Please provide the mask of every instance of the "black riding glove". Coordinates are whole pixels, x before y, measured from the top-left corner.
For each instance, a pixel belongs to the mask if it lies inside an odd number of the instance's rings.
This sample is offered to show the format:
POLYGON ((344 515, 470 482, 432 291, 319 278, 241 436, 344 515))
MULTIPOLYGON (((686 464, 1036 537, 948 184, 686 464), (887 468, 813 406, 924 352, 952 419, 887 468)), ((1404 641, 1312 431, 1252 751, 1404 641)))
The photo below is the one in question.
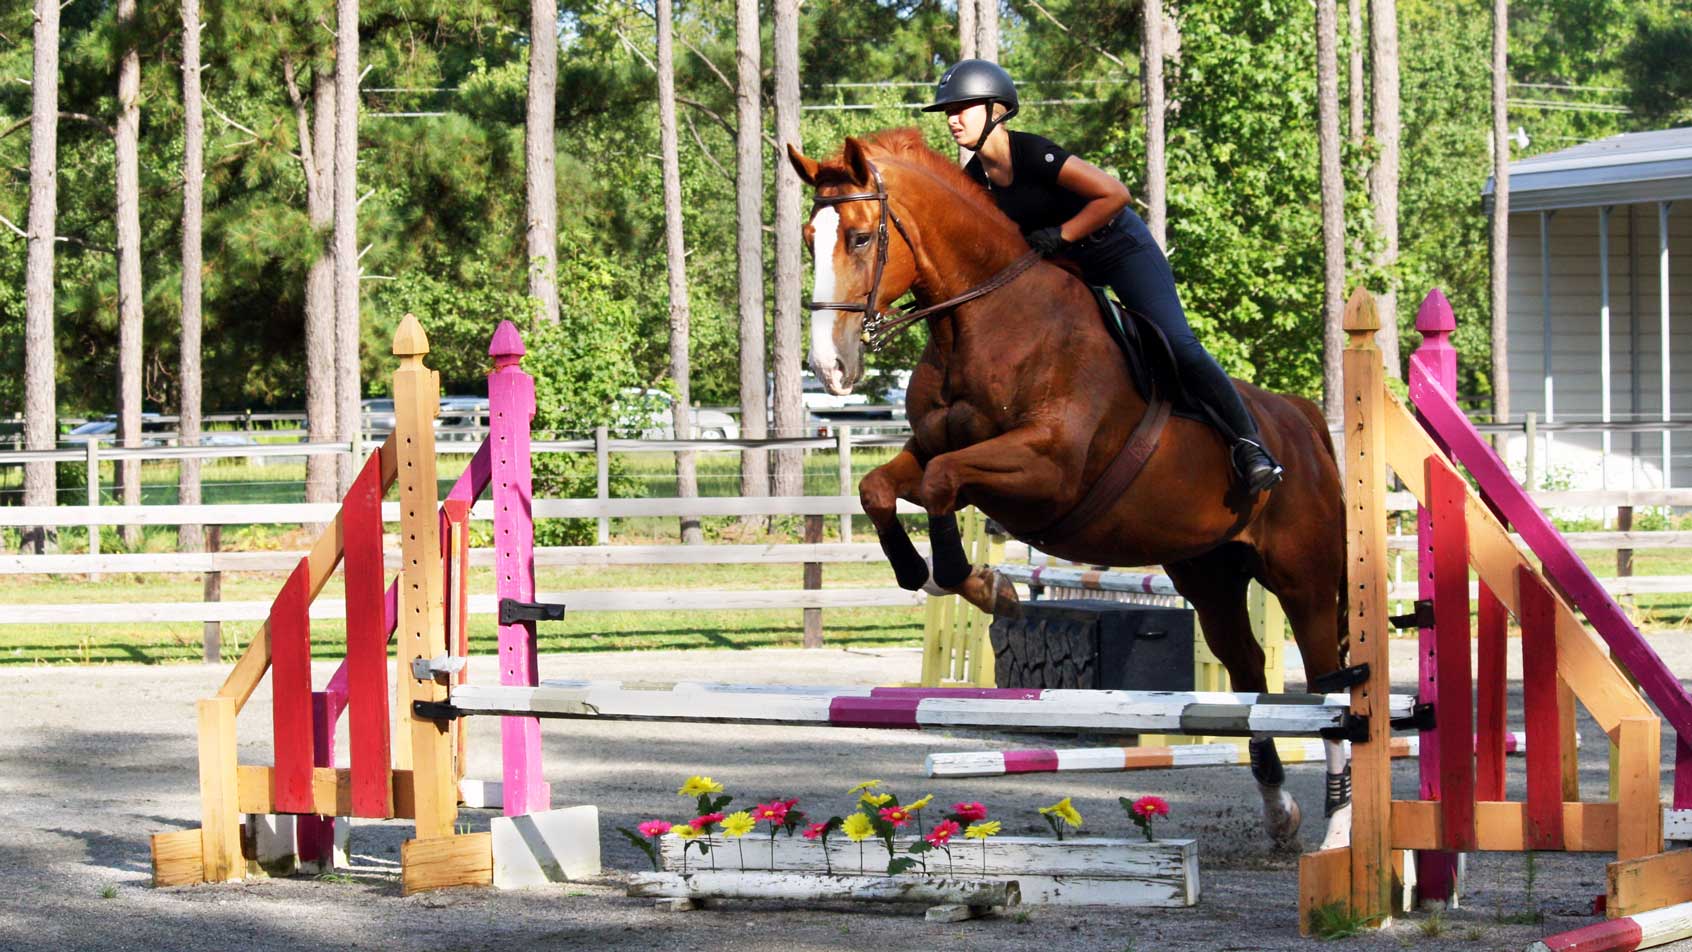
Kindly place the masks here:
POLYGON ((1026 239, 1031 247, 1040 253, 1042 257, 1049 257, 1060 252, 1069 246, 1070 242, 1063 238, 1059 227, 1048 227, 1033 231, 1027 235, 1026 239))

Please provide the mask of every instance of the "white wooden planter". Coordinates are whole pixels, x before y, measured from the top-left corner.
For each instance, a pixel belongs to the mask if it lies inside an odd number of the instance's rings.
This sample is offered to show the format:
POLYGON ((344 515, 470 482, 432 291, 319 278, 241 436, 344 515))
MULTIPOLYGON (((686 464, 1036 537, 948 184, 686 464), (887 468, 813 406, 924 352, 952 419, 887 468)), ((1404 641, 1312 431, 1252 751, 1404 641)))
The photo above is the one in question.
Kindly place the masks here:
MULTIPOLYGON (((924 854, 929 877, 1018 882, 1023 904, 1178 907, 1195 905, 1200 895, 1196 839, 1071 839, 1061 843, 1049 838, 999 836, 986 841, 985 856, 981 842, 958 839, 951 848, 951 866, 941 850, 924 854)), ((711 855, 702 857, 696 846, 687 852, 687 871, 742 872, 794 872, 860 875, 859 846, 838 833, 830 837, 827 860, 820 843, 783 835, 775 839, 773 861, 768 835, 752 834, 737 842, 713 835, 711 855)), ((867 840, 863 845, 863 875, 882 877, 889 860, 881 840, 867 840)), ((660 841, 664 869, 682 871, 682 841, 669 834, 660 841)), ((897 856, 904 856, 914 837, 896 840, 897 856)), ((920 866, 903 876, 922 878, 920 866)))
POLYGON ((984 908, 1016 906, 1020 900, 1017 881, 908 876, 886 877, 792 872, 697 870, 684 874, 673 872, 638 873, 627 888, 630 896, 654 898, 832 900, 949 904, 984 908))

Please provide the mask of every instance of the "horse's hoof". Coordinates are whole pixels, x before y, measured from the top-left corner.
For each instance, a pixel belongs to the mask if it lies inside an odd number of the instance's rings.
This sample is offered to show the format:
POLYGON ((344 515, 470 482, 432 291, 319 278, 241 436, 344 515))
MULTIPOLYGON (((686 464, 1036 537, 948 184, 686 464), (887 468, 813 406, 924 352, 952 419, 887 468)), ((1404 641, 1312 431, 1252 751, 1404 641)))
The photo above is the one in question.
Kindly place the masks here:
POLYGON ((1285 811, 1280 817, 1266 814, 1268 830, 1274 847, 1279 850, 1300 850, 1301 844, 1298 834, 1301 824, 1301 811, 1296 801, 1289 796, 1283 795, 1282 805, 1285 811))
POLYGON ((1020 601, 1013 584, 987 565, 975 566, 971 574, 955 591, 967 601, 985 613, 995 616, 1019 617, 1021 613, 1020 601))

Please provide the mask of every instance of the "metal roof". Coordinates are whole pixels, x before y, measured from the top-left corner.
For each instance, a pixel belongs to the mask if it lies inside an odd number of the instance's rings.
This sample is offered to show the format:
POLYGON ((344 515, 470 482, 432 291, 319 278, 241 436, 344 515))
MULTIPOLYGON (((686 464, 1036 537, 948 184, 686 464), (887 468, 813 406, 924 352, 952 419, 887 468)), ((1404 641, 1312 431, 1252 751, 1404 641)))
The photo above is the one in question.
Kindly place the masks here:
MULTIPOLYGON (((1510 211, 1517 212, 1692 199, 1692 126, 1664 130, 1623 134, 1510 163, 1510 211)), ((1494 182, 1490 175, 1483 189, 1483 206, 1491 211, 1494 182)))

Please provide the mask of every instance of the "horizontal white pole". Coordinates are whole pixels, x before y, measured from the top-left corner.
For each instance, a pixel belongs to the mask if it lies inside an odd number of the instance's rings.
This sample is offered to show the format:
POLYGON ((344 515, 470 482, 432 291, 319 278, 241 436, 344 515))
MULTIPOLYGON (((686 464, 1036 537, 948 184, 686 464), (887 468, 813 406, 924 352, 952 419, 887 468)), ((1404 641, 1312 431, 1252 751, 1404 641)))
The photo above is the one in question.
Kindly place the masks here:
MULTIPOLYGON (((756 610, 821 608, 914 607, 923 604, 924 594, 892 588, 827 588, 814 590, 691 590, 669 591, 621 590, 585 590, 537 593, 536 601, 566 604, 570 612, 756 610)), ((252 621, 268 618, 271 602, 229 602, 17 604, 0 605, 0 624, 66 624, 252 621)), ((337 619, 346 615, 343 600, 320 598, 311 603, 310 618, 337 619)), ((467 608, 472 616, 497 614, 497 598, 492 595, 472 595, 467 608)))

